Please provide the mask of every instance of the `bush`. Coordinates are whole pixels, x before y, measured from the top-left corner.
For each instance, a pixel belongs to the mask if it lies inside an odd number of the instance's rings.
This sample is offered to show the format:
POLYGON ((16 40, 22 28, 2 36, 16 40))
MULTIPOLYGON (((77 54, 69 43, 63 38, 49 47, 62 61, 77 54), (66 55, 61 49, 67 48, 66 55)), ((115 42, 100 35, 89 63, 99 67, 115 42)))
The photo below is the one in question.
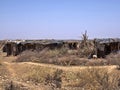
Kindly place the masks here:
POLYGON ((118 65, 118 69, 120 69, 120 53, 115 54, 113 53, 112 53, 105 58, 107 59, 109 64, 114 65, 118 65))
POLYGON ((20 54, 16 60, 18 62, 26 62, 31 61, 32 57, 37 57, 37 52, 33 51, 25 50, 27 51, 24 51, 21 55, 20 54))
POLYGON ((62 75, 63 71, 61 70, 59 70, 57 69, 52 76, 49 74, 47 76, 45 82, 46 84, 52 86, 56 88, 61 88, 62 80, 62 75))
POLYGON ((82 34, 82 40, 80 46, 79 52, 79 56, 83 58, 84 57, 88 57, 92 52, 93 54, 94 49, 94 45, 93 41, 89 40, 88 39, 87 31, 86 30, 84 34, 82 34))
POLYGON ((85 66, 95 66, 106 65, 108 64, 106 60, 92 60, 84 58, 79 58, 79 56, 71 54, 69 54, 68 55, 67 50, 59 49, 61 50, 54 49, 56 50, 49 50, 45 49, 40 52, 34 51, 24 51, 21 55, 20 54, 16 60, 18 62, 34 62, 43 63, 52 64, 66 66, 76 66, 80 65, 85 66))
POLYGON ((67 50, 65 49, 56 49, 54 50, 44 49, 41 51, 40 52, 27 50, 25 51, 20 55, 18 57, 16 60, 18 62, 26 62, 31 61, 42 62, 46 63, 44 62, 48 63, 51 61, 49 61, 52 57, 52 59, 60 57, 66 54, 67 52, 67 50))
POLYGON ((16 60, 18 62, 35 62, 44 63, 53 64, 65 66, 78 65, 86 65, 84 64, 89 61, 86 59, 87 60, 83 59, 80 59, 79 57, 72 55, 70 55, 64 53, 68 51, 62 49, 60 50, 44 50, 40 52, 34 51, 24 51, 21 55, 20 54, 16 60))
POLYGON ((75 66, 79 65, 86 66, 95 66, 110 65, 108 64, 114 65, 118 65, 119 67, 117 68, 120 68, 120 54, 112 54, 108 55, 106 59, 96 59, 98 60, 93 59, 81 58, 77 55, 76 54, 74 55, 70 53, 69 53, 67 49, 63 50, 65 49, 57 49, 53 50, 45 49, 39 52, 35 51, 24 51, 21 55, 20 54, 16 60, 18 62, 34 62, 43 63, 52 64, 66 66, 71 66, 71 65, 75 66))
POLYGON ((59 58, 56 62, 57 65, 68 66, 76 66, 80 65, 84 66, 87 61, 88 63, 88 60, 86 59, 82 59, 78 57, 74 56, 67 56, 65 57, 59 58))
POLYGON ((81 47, 83 48, 79 49, 78 54, 80 58, 84 58, 85 56, 85 58, 89 56, 93 51, 93 50, 86 47, 81 47))

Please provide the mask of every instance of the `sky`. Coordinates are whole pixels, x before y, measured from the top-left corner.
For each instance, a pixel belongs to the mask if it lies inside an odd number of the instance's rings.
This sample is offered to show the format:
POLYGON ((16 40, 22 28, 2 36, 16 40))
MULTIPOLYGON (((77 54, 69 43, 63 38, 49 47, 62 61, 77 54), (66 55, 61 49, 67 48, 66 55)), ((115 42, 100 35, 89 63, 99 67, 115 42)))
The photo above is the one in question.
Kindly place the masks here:
POLYGON ((91 38, 120 38, 120 0, 0 0, 0 39, 81 39, 82 34, 87 30, 88 37, 91 38))

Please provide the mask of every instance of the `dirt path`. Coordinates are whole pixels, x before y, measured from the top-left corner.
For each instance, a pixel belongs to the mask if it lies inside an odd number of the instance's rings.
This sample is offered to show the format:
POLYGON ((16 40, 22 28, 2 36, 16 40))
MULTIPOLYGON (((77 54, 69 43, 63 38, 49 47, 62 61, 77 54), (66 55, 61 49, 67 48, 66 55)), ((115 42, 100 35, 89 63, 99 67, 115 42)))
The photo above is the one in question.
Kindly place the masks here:
MULTIPOLYGON (((37 66, 35 65, 39 66, 51 68, 61 69, 67 71, 78 71, 82 69, 90 68, 94 68, 92 67, 97 68, 106 68, 111 71, 112 70, 116 68, 117 66, 116 65, 104 66, 62 66, 50 64, 39 63, 29 62, 19 62, 21 63, 16 63, 20 65, 24 64, 28 65, 26 64, 30 65, 34 65, 37 66)), ((12 62, 13 61, 18 57, 9 56, 11 57, 3 57, 2 55, 2 59, 4 59, 2 61, 5 65, 6 63, 6 66, 8 69, 12 77, 15 77, 16 76, 15 69, 11 66, 17 64, 12 62)))
MULTIPOLYGON (((21 86, 24 88, 27 88, 24 90, 47 90, 46 86, 39 85, 35 85, 31 83, 27 83, 23 81, 20 80, 20 77, 19 79, 16 71, 16 68, 13 66, 22 65, 22 63, 15 63, 11 62, 13 61, 17 58, 12 56, 8 57, 4 57, 6 56, 2 54, 1 56, 0 54, 0 59, 1 63, 5 68, 8 72, 8 76, 6 77, 8 77, 8 81, 11 82, 11 80, 13 84, 21 86)), ((0 89, 1 90, 4 90, 2 89, 1 88, 0 86, 0 89)), ((30 64, 25 64, 28 65, 30 64)), ((22 90, 21 88, 20 90, 22 90)))
POLYGON ((1 62, 5 67, 9 73, 9 78, 13 79, 14 78, 16 77, 16 73, 14 68, 12 66, 12 61, 16 59, 17 58, 12 56, 10 57, 6 57, 6 54, 4 53, 3 52, 0 56, 0 60, 1 62))
POLYGON ((116 65, 106 66, 61 66, 50 64, 37 63, 29 62, 23 62, 19 64, 26 64, 38 66, 51 68, 60 69, 66 71, 79 71, 83 69, 92 68, 104 68, 109 70, 107 71, 112 71, 114 69, 118 67, 116 65))
POLYGON ((61 66, 50 64, 39 63, 27 62, 14 63, 16 62, 13 63, 12 61, 13 61, 18 57, 9 56, 11 57, 3 57, 2 55, 2 60, 3 58, 2 63, 4 63, 6 67, 10 73, 11 78, 12 77, 16 77, 16 72, 13 66, 14 65, 18 65, 16 64, 21 65, 23 64, 28 65, 26 64, 31 65, 33 65, 38 66, 51 68, 60 69, 66 71, 78 71, 82 69, 91 68, 106 68, 110 71, 111 71, 117 67, 116 65, 106 66, 61 66))
POLYGON ((6 67, 9 72, 11 78, 12 78, 16 77, 16 73, 12 66, 12 64, 8 62, 2 62, 4 63, 6 67))
POLYGON ((12 66, 16 64, 15 63, 5 62, 2 63, 6 66, 7 71, 8 69, 9 75, 9 81, 11 81, 15 84, 24 86, 24 88, 26 88, 28 90, 43 90, 42 87, 36 86, 38 85, 32 85, 34 84, 24 82, 17 80, 17 76, 15 68, 12 66))

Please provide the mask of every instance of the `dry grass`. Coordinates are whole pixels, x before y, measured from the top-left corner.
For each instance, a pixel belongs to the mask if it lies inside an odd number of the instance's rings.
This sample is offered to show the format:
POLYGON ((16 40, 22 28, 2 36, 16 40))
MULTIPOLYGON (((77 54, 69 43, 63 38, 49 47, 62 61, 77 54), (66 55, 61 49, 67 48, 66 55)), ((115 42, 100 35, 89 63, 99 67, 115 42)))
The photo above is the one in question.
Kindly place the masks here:
POLYGON ((16 64, 18 65, 13 64, 13 68, 14 66, 16 73, 17 71, 16 75, 17 73, 17 78, 20 78, 20 81, 27 83, 32 83, 34 85, 38 85, 43 84, 47 86, 49 86, 55 88, 61 87, 61 75, 62 71, 60 69, 49 67, 37 65, 33 64, 35 65, 32 65, 25 63, 26 64, 22 63, 18 64, 20 63, 16 64))
POLYGON ((45 81, 45 79, 47 76, 48 75, 52 76, 54 73, 55 71, 56 70, 43 67, 38 66, 34 67, 30 67, 28 71, 28 72, 23 74, 22 77, 25 81, 31 81, 35 83, 40 83, 45 81))
POLYGON ((115 53, 111 53, 111 54, 107 56, 107 60, 109 64, 114 65, 118 65, 118 69, 120 69, 120 53, 114 54, 115 53))
POLYGON ((49 61, 52 57, 52 59, 55 58, 55 59, 62 56, 63 54, 64 56, 67 52, 67 50, 63 49, 61 49, 57 50, 59 49, 51 50, 45 49, 39 52, 35 51, 28 51, 28 50, 23 52, 21 55, 19 55, 16 61, 20 62, 24 62, 25 60, 25 62, 30 61, 42 62, 46 62, 46 63, 51 61, 49 61))
MULTIPOLYGON (((11 80, 8 81, 2 84, 0 84, 0 87, 4 86, 4 88, 8 88, 6 90, 11 88, 11 85, 13 85, 13 88, 21 89, 23 86, 27 84, 32 86, 34 89, 34 85, 40 86, 39 85, 43 84, 46 86, 51 86, 47 89, 50 90, 57 90, 58 88, 64 90, 108 90, 119 90, 120 88, 120 71, 115 69, 116 68, 110 68, 113 66, 105 66, 105 68, 102 66, 100 67, 102 68, 98 68, 99 65, 106 65, 108 64, 108 61, 111 62, 115 60, 115 64, 116 65, 117 64, 118 66, 118 62, 116 64, 116 61, 120 61, 119 60, 119 54, 107 57, 107 60, 103 60, 99 59, 95 60, 89 60, 84 58, 80 58, 75 55, 71 54, 66 54, 67 52, 63 50, 59 51, 60 50, 44 50, 40 52, 39 53, 35 51, 34 52, 28 51, 24 52, 21 56, 20 55, 18 61, 27 61, 26 63, 19 63, 13 62, 15 63, 9 63, 11 64, 11 68, 15 70, 17 80, 23 83, 24 84, 18 84, 13 81, 13 83, 11 83, 11 80), (29 61, 47 63, 53 63, 51 64, 45 64, 40 66, 38 63, 30 64, 27 62, 29 61), (77 66, 69 66, 71 65, 81 65, 85 67, 77 66), (63 66, 56 66, 58 65, 62 65, 63 66), (57 64, 57 65, 53 65, 53 64, 57 64), (87 66, 91 66, 91 67, 89 67, 87 66), (92 66, 96 66, 94 67, 92 67, 92 66)), ((2 65, 0 65, 0 76, 4 77, 5 76, 10 76, 9 73, 6 68, 7 66, 4 65, 2 60, 2 65)), ((4 57, 3 59, 6 61, 5 59, 13 59, 13 57, 4 57)), ((42 90, 47 90, 46 88, 42 90)), ((29 89, 24 89, 27 90, 31 90, 29 89)), ((2 77, 1 80, 3 79, 2 77)))
POLYGON ((64 81, 64 86, 62 87, 78 87, 78 90, 83 90, 81 89, 90 90, 119 90, 120 88, 119 84, 120 82, 119 83, 120 77, 120 72, 118 71, 113 71, 109 73, 105 68, 104 70, 102 69, 88 68, 89 69, 82 70, 79 72, 68 72, 66 73, 65 71, 64 76, 65 76, 64 81))
MULTIPOLYGON (((64 66, 79 66, 77 65, 86 66, 95 66, 106 65, 108 64, 106 60, 102 59, 100 59, 94 60, 85 58, 81 58, 77 55, 72 53, 72 54, 68 52, 66 51, 68 50, 44 50, 40 52, 32 51, 26 51, 21 54, 21 56, 20 54, 16 60, 18 62, 37 62, 41 63, 52 64, 64 66)), ((76 53, 75 51, 72 52, 76 53)))
POLYGON ((120 77, 120 75, 119 77, 120 72, 114 68, 115 69, 109 69, 111 68, 106 66, 105 68, 101 66, 101 68, 95 67, 77 67, 72 67, 74 69, 70 69, 72 68, 70 67, 57 68, 62 66, 54 67, 56 66, 52 65, 47 67, 46 65, 44 66, 42 66, 36 63, 32 65, 31 64, 27 64, 27 62, 25 63, 18 63, 18 66, 17 64, 16 68, 19 67, 17 71, 20 78, 23 78, 21 79, 25 81, 23 82, 33 82, 34 84, 45 83, 43 84, 48 85, 55 88, 61 88, 66 90, 70 90, 70 88, 77 88, 75 89, 80 90, 84 88, 86 90, 92 89, 93 90, 118 90, 120 89, 118 85, 120 77), (75 70, 78 69, 80 70, 75 70), (85 69, 82 69, 83 68, 85 69))
MULTIPOLYGON (((66 90, 83 90, 81 89, 90 90, 118 90, 120 89, 119 84, 120 76, 120 72, 114 68, 115 69, 110 69, 110 65, 109 67, 106 66, 105 68, 101 66, 99 69, 96 65, 93 69, 93 67, 83 66, 85 67, 75 66, 70 67, 66 66, 60 66, 49 64, 51 65, 47 64, 42 65, 37 63, 29 64, 28 62, 24 63, 15 63, 17 62, 12 63, 8 62, 11 64, 11 68, 14 69, 15 73, 16 73, 16 77, 15 77, 18 82, 22 82, 20 83, 16 83, 14 80, 12 84, 11 81, 12 80, 6 81, 8 82, 2 84, 4 87, 10 89, 11 87, 11 85, 13 85, 13 88, 22 89, 23 90, 24 86, 33 86, 31 87, 34 88, 35 88, 35 86, 41 87, 38 85, 44 84, 43 87, 48 86, 50 86, 43 89, 41 90, 61 90, 59 89, 66 90)), ((3 75, 6 73, 7 73, 5 65, 2 64, 2 66, 1 70, 5 71, 5 73, 0 74, 3 75)), ((28 87, 27 88, 27 89, 25 87, 25 90, 30 90, 34 90, 34 89, 28 89, 28 87)), ((76 58, 73 56, 69 57, 72 58, 76 58)), ((61 58, 62 61, 63 60, 65 58, 61 58)), ((4 58, 8 59, 7 57, 4 58)), ((36 88, 35 90, 38 90, 36 88)), ((7 76, 9 76, 8 74, 7 76)))
POLYGON ((76 54, 76 51, 73 51, 74 53, 71 53, 70 52, 73 52, 71 51, 69 52, 70 51, 68 50, 62 50, 64 49, 59 50, 55 49, 56 50, 44 50, 40 52, 32 51, 26 51, 21 54, 17 59, 16 61, 19 62, 37 62, 41 63, 52 64, 64 66, 79 66, 77 65, 86 66, 97 66, 112 65, 119 65, 120 67, 120 54, 112 54, 108 55, 106 59, 94 59, 80 58, 78 54, 76 54))
MULTIPOLYGON (((68 87, 75 88, 83 88, 89 90, 87 89, 98 90, 108 90, 102 88, 114 88, 112 87, 118 88, 118 80, 120 79, 119 75, 120 73, 119 71, 114 69, 109 72, 108 71, 110 70, 103 68, 88 68, 76 70, 72 69, 73 70, 63 70, 53 67, 55 68, 51 67, 53 66, 49 67, 37 65, 30 65, 26 63, 25 64, 19 63, 15 68, 17 71, 17 73, 22 80, 27 83, 30 82, 32 82, 34 84, 45 83, 43 84, 48 85, 55 88, 68 88, 68 87), (104 86, 102 85, 107 84, 104 86), (108 79, 110 80, 107 80, 108 79)), ((114 89, 112 90, 116 90, 118 89, 114 89)), ((66 67, 69 68, 71 67, 66 67)), ((66 89, 68 90, 70 89, 66 89)))
POLYGON ((6 85, 3 83, 8 82, 9 78, 9 73, 7 69, 6 71, 6 67, 2 64, 1 66, 0 64, 0 90, 5 90, 3 89, 6 85))
POLYGON ((7 71, 5 66, 4 65, 0 65, 0 78, 6 78, 7 74, 8 76, 8 71, 7 71))

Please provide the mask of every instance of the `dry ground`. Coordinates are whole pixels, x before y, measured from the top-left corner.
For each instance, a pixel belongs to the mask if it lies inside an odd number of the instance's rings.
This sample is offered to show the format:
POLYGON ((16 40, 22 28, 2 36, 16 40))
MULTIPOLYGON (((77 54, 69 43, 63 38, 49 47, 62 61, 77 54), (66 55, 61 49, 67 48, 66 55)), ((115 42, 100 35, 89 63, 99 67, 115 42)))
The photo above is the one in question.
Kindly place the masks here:
POLYGON ((20 88, 18 89, 14 89, 17 90, 48 90, 48 89, 50 90, 49 86, 41 85, 43 84, 39 85, 35 85, 32 83, 28 83, 27 81, 27 83, 23 81, 22 82, 21 75, 19 75, 19 73, 23 74, 21 72, 24 71, 22 72, 26 71, 23 69, 27 67, 25 66, 29 66, 29 64, 27 65, 28 64, 23 65, 22 63, 15 63, 11 62, 13 61, 18 57, 9 56, 11 57, 5 57, 7 56, 3 53, 1 53, 0 56, 0 65, 1 63, 0 68, 0 90, 12 90, 8 88, 10 88, 10 85, 7 85, 11 83, 11 82, 16 85, 16 87, 20 88), (20 73, 19 69, 22 70, 20 73), (20 86, 17 86, 18 85, 20 86))
MULTIPOLYGON (((83 66, 60 66, 49 64, 34 63, 30 62, 23 62, 19 63, 13 62, 17 57, 9 56, 11 57, 7 57, 6 58, 5 53, 1 53, 0 56, 0 90, 11 90, 6 88, 11 88, 13 87, 20 88, 16 90, 54 90, 58 89, 56 86, 49 84, 49 81, 45 86, 44 82, 47 75, 50 75, 51 77, 51 78, 50 77, 47 79, 51 80, 52 83, 54 81, 50 79, 53 77, 52 76, 55 76, 55 74, 56 70, 62 71, 62 75, 60 72, 56 72, 63 76, 57 76, 55 77, 62 77, 61 86, 61 88, 62 88, 68 85, 68 86, 72 84, 74 83, 75 85, 75 81, 73 80, 73 81, 71 84, 72 78, 77 80, 76 77, 72 77, 71 81, 67 79, 68 81, 65 80, 66 75, 65 77, 64 75, 70 74, 68 75, 69 79, 73 74, 73 72, 76 73, 80 72, 81 70, 89 68, 93 68, 93 67, 83 66), (36 69, 38 70, 37 72, 35 71, 36 69), (41 78, 40 76, 41 74, 41 78)), ((116 69, 117 66, 94 66, 95 69, 96 68, 102 68, 103 70, 106 69, 110 72, 111 72, 116 69)), ((63 90, 70 90, 68 89, 61 89, 63 90)), ((80 89, 73 89, 76 90, 82 90, 80 89)), ((94 89, 89 89, 92 90, 96 90, 94 89)))

